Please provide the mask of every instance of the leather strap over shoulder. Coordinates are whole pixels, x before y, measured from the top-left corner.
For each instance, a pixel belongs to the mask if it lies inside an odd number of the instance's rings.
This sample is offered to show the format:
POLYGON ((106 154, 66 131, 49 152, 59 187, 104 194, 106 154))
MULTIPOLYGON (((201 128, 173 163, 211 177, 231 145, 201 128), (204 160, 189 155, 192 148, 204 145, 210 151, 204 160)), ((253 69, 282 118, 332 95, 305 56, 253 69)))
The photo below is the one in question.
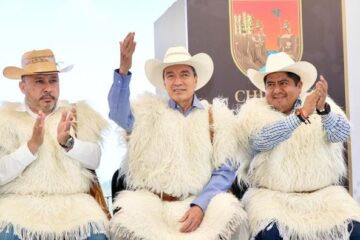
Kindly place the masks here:
POLYGON ((213 115, 212 106, 210 106, 208 110, 209 120, 209 131, 211 143, 213 144, 214 131, 213 122, 213 115))

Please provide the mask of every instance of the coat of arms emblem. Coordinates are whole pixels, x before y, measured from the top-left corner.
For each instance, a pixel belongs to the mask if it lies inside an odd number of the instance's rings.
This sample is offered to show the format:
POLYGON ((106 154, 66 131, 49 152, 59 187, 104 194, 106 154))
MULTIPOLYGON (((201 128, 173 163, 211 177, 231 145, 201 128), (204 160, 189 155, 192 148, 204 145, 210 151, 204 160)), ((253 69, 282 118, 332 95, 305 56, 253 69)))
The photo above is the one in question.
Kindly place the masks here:
POLYGON ((259 69, 264 66, 268 55, 272 53, 281 51, 285 52, 289 55, 296 61, 301 59, 303 47, 302 36, 301 11, 301 0, 229 0, 230 18, 230 32, 231 50, 234 61, 241 72, 245 75, 248 68, 259 69))

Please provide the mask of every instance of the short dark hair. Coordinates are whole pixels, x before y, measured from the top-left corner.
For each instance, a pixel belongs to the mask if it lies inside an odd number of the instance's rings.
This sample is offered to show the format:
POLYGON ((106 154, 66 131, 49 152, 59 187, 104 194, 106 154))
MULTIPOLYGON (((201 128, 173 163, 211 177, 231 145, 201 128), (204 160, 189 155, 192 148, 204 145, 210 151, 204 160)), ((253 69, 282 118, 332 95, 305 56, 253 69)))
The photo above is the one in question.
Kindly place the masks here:
MULTIPOLYGON (((197 75, 196 71, 194 67, 190 65, 187 65, 192 69, 193 75, 194 73, 194 77, 198 76, 197 75)), ((163 73, 163 79, 165 79, 165 69, 167 68, 164 68, 163 73)))
MULTIPOLYGON (((297 85, 300 81, 301 80, 300 76, 292 72, 285 72, 289 78, 293 79, 293 80, 295 84, 296 87, 297 85)), ((266 84, 267 76, 271 74, 270 72, 269 74, 265 75, 264 80, 264 84, 266 84)))
POLYGON ((26 79, 25 78, 30 75, 22 75, 21 77, 21 81, 25 81, 26 79))

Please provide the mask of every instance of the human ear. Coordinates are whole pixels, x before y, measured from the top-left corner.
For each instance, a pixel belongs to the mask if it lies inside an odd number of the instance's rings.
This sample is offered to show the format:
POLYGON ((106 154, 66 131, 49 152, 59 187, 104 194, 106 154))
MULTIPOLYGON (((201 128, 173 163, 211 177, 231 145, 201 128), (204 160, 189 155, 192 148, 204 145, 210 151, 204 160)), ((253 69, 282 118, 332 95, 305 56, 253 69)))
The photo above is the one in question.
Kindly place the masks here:
POLYGON ((25 92, 26 84, 24 80, 20 80, 19 85, 19 87, 22 93, 25 94, 25 92))

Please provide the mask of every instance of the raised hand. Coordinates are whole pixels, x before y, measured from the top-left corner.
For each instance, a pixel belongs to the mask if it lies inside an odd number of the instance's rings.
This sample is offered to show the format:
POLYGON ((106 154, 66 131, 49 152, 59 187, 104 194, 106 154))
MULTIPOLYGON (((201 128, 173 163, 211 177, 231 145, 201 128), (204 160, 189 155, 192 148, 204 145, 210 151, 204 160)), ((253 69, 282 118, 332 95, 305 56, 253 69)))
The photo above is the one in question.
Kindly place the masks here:
POLYGON ((181 228, 180 227, 180 231, 185 233, 194 231, 198 228, 202 221, 204 216, 204 212, 203 211, 200 207, 195 205, 196 206, 192 206, 184 215, 180 220, 183 224, 181 228))
POLYGON ((39 147, 43 144, 45 129, 45 114, 41 111, 39 111, 38 115, 33 127, 33 131, 31 139, 27 142, 28 147, 32 154, 34 154, 38 151, 39 147))
POLYGON ((325 106, 326 98, 328 94, 328 84, 323 75, 320 75, 320 79, 319 80, 316 84, 315 88, 319 96, 319 99, 317 103, 316 109, 321 110, 323 110, 325 106))
POLYGON ((132 56, 135 50, 136 44, 136 43, 134 40, 135 33, 133 32, 129 32, 131 33, 128 33, 124 40, 120 42, 120 64, 119 71, 121 75, 127 75, 128 72, 132 65, 132 56))
POLYGON ((70 112, 66 110, 65 109, 62 113, 62 115, 60 121, 58 125, 57 132, 57 139, 59 144, 64 145, 70 136, 70 131, 72 124, 73 118, 74 120, 72 112, 70 112))

